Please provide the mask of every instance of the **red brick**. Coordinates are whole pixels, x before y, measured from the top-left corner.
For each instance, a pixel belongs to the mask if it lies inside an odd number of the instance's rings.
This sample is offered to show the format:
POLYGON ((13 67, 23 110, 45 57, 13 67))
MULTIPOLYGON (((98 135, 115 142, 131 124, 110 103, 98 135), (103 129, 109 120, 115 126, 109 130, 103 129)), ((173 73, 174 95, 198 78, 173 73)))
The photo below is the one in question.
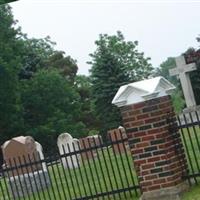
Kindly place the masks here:
POLYGON ((134 138, 134 133, 127 133, 127 137, 130 138, 134 138))
POLYGON ((142 136, 142 141, 149 141, 154 139, 156 138, 152 135, 147 135, 143 137, 142 136))
POLYGON ((138 132, 134 133, 134 137, 141 137, 146 135, 146 132, 144 131, 140 132, 138 132))
POLYGON ((163 149, 166 148, 166 144, 161 144, 157 147, 159 147, 159 149, 163 149))
POLYGON ((170 101, 171 100, 171 96, 167 95, 167 96, 160 97, 162 102, 166 101, 170 101))
POLYGON ((132 152, 130 153, 134 154, 138 154, 143 153, 143 149, 134 149, 130 151, 132 152))
POLYGON ((161 188, 160 185, 153 185, 155 186, 148 187, 148 189, 149 191, 156 190, 161 188))
POLYGON ((140 102, 142 103, 138 103, 133 105, 133 109, 137 109, 142 108, 145 106, 145 102, 140 102))
POLYGON ((168 182, 170 183, 165 183, 161 184, 161 186, 162 188, 175 186, 175 182, 168 182))
POLYGON ((154 163, 148 163, 143 165, 142 166, 143 171, 144 170, 149 169, 154 167, 154 163))
POLYGON ((145 164, 147 161, 144 159, 140 159, 142 160, 135 160, 135 162, 134 163, 138 165, 145 164))
POLYGON ((156 135, 156 139, 164 138, 163 133, 160 133, 156 135))
POLYGON ((166 179, 162 178, 163 179, 158 179, 153 181, 154 184, 159 184, 166 183, 168 181, 166 179))
POLYGON ((161 160, 161 157, 159 156, 155 157, 153 157, 148 159, 147 161, 150 162, 155 162, 161 160))
POLYGON ((175 180, 174 176, 171 176, 166 178, 168 183, 169 182, 170 182, 175 180))
POLYGON ((159 105, 159 108, 163 109, 164 108, 169 108, 167 107, 171 108, 172 104, 171 106, 171 102, 165 102, 167 103, 163 103, 159 105))
POLYGON ((145 147, 149 146, 149 142, 142 142, 137 144, 136 145, 137 148, 145 147))
POLYGON ((124 127, 129 128, 131 127, 131 123, 124 123, 124 127))
POLYGON ((144 123, 145 122, 141 120, 139 121, 135 121, 131 123, 131 125, 132 127, 137 126, 143 125, 144 123))
POLYGON ((165 160, 168 159, 167 155, 161 155, 161 160, 165 160))
POLYGON ((171 107, 169 107, 162 110, 163 115, 164 114, 168 113, 171 117, 172 113, 174 116, 173 108, 171 107))
POLYGON ((147 175, 149 176, 145 176, 145 180, 150 180, 157 179, 157 175, 147 175))
POLYGON ((137 115, 141 113, 141 112, 140 108, 139 110, 134 110, 129 112, 129 116, 133 116, 137 115))
POLYGON ((151 123, 156 122, 160 120, 160 117, 153 117, 155 118, 146 119, 145 121, 146 125, 147 123, 151 123))
POLYGON ((123 121, 124 123, 129 122, 131 122, 135 120, 135 117, 132 117, 128 118, 124 118, 123 121))
POLYGON ((161 129, 160 128, 156 128, 154 129, 148 130, 148 134, 154 134, 162 132, 161 131, 161 129))
POLYGON ((151 181, 144 181, 146 182, 141 182, 141 184, 139 184, 143 187, 150 186, 152 186, 153 182, 151 181))
MULTIPOLYGON (((164 187, 170 187, 180 182, 181 181, 182 173, 186 172, 185 161, 178 163, 177 156, 182 156, 184 152, 181 152, 177 155, 174 148, 174 143, 181 144, 180 138, 174 140, 169 132, 169 124, 159 124, 161 126, 145 131, 141 129, 140 133, 136 131, 132 134, 128 134, 128 138, 141 138, 140 142, 131 147, 131 152, 134 157, 135 154, 137 159, 134 160, 134 164, 136 169, 136 173, 144 179, 139 179, 142 187, 142 192, 155 190, 164 187), (159 178, 159 174, 155 173, 153 175, 151 169, 154 169, 155 163, 159 161, 166 161, 171 160, 171 164, 167 163, 160 168, 166 173, 167 177, 159 178), (153 150, 152 145, 153 145, 159 150, 166 150, 166 154, 162 155, 158 155, 152 156, 154 154, 150 152, 151 157, 144 158, 140 155, 144 154, 147 151, 153 150), (163 144, 158 144, 148 141, 158 140, 162 139, 166 139, 163 144), (145 152, 144 147, 150 147, 145 152), (167 172, 174 172, 173 176, 167 172)), ((127 107, 123 109, 123 118, 126 122, 123 126, 131 128, 139 128, 145 125, 151 125, 154 123, 158 123, 164 120, 165 122, 168 117, 174 118, 175 114, 172 105, 170 96, 166 96, 159 99, 140 103, 127 107), (142 112, 144 108, 148 108, 147 106, 151 107, 152 105, 157 106, 158 110, 151 111, 147 109, 144 110, 146 113, 142 112), (126 121, 131 119, 132 121, 126 121), (133 121, 133 116, 135 118, 133 121)))
POLYGON ((167 170, 171 170, 177 167, 177 164, 175 163, 173 163, 169 165, 164 167, 164 170, 169 171, 167 170))
POLYGON ((176 155, 176 153, 175 152, 171 152, 166 155, 169 159, 176 155))
POLYGON ((138 121, 140 119, 145 119, 149 117, 149 114, 140 114, 142 115, 138 115, 137 117, 138 121))
POLYGON ((123 112, 125 113, 122 113, 122 117, 124 118, 128 117, 128 113, 127 112, 123 112))
POLYGON ((151 112, 151 114, 149 115, 154 116, 159 116, 163 114, 163 112, 161 111, 154 111, 156 112, 151 112))
POLYGON ((140 174, 141 176, 145 176, 150 174, 150 171, 146 170, 147 171, 141 171, 140 174))

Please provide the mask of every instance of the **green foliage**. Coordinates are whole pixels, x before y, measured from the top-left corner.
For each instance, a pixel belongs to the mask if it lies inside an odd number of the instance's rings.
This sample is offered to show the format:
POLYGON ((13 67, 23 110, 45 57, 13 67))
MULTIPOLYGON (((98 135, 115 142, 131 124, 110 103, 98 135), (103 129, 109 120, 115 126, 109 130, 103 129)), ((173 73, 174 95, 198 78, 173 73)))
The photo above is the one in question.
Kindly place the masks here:
POLYGON ((85 124, 87 128, 87 132, 89 132, 92 128, 92 130, 97 131, 96 129, 100 128, 99 126, 99 122, 96 117, 93 104, 94 104, 92 97, 92 86, 91 82, 90 77, 89 77, 82 75, 77 75, 75 79, 75 87, 80 96, 80 100, 79 102, 81 107, 81 111, 79 117, 80 121, 81 121, 85 124))
POLYGON ((45 64, 46 68, 49 69, 57 69, 60 73, 61 74, 68 80, 73 83, 78 69, 78 67, 76 63, 76 60, 73 59, 69 56, 64 57, 64 52, 59 51, 55 51, 48 59, 45 64))
POLYGON ((30 135, 43 145, 45 151, 49 153, 49 151, 55 149, 56 145, 56 139, 57 135, 63 132, 68 132, 75 137, 80 137, 86 135, 88 130, 85 129, 85 125, 81 120, 80 114, 83 108, 80 102, 80 96, 73 81, 76 75, 77 69, 76 61, 69 56, 65 57, 63 53, 54 50, 54 43, 50 41, 49 37, 42 39, 29 39, 21 32, 20 28, 16 28, 16 22, 13 18, 11 7, 4 5, 0 7, 0 94, 0 144, 14 136, 23 135, 30 135), (52 148, 46 148, 50 146, 52 148))
POLYGON ((182 92, 178 87, 173 93, 172 96, 173 105, 175 109, 176 114, 177 113, 181 113, 182 112, 184 107, 185 107, 185 102, 182 92))
POLYGON ((171 69, 176 67, 175 58, 171 57, 170 57, 168 58, 167 59, 167 60, 161 63, 159 67, 155 69, 155 72, 154 72, 156 76, 162 76, 164 77, 171 82, 176 85, 178 85, 178 81, 176 77, 174 76, 170 76, 169 71, 171 69))
POLYGON ((138 52, 137 48, 138 42, 125 41, 124 37, 121 32, 117 32, 117 35, 110 36, 106 34, 100 35, 98 40, 95 43, 97 47, 95 52, 90 55, 92 60, 88 63, 92 66, 91 71, 92 90, 94 101, 96 114, 101 122, 101 131, 102 133, 106 131, 111 128, 119 126, 121 121, 118 109, 114 105, 110 104, 114 96, 121 85, 134 81, 137 81, 148 77, 152 71, 152 67, 148 62, 150 58, 145 58, 143 53, 138 52))
POLYGON ((0 0, 0 5, 3 4, 5 4, 17 1, 18 0, 0 0))
MULTIPOLYGON (((199 77, 200 73, 200 57, 196 62, 197 70, 190 72, 190 76, 193 89, 197 105, 200 105, 200 94, 199 96, 200 92, 200 75, 199 77)), ((184 53, 187 54, 194 53, 196 50, 194 48, 190 48, 184 53)), ((197 41, 200 42, 199 38, 197 38, 197 41)))
POLYGON ((11 136, 17 135, 23 128, 23 121, 21 117, 21 112, 20 97, 18 79, 18 73, 21 66, 20 59, 19 51, 21 50, 21 42, 16 38, 20 38, 21 33, 19 28, 14 28, 15 22, 12 15, 10 7, 6 5, 1 5, 0 8, 0 67, 0 133, 1 137, 0 139, 0 143, 11 136))
POLYGON ((66 80, 65 78, 60 75, 57 71, 51 71, 43 70, 37 72, 32 79, 22 81, 22 102, 24 110, 24 121, 26 134, 31 135, 37 140, 41 142, 45 150, 47 148, 46 142, 47 138, 51 138, 54 145, 57 137, 59 134, 67 131, 75 137, 83 136, 85 132, 84 129, 85 128, 84 124, 77 120, 80 111, 79 100, 80 100, 79 96, 66 80))
POLYGON ((53 43, 50 39, 50 37, 47 37, 43 39, 34 39, 36 38, 28 39, 25 34, 23 38, 21 41, 23 47, 21 51, 20 52, 21 54, 21 58, 22 66, 19 74, 19 78, 22 79, 28 79, 32 77, 37 70, 44 68, 45 64, 45 63, 48 59, 54 52, 54 48, 55 43, 53 43))
POLYGON ((173 92, 172 96, 173 104, 175 108, 175 111, 178 113, 182 112, 183 107, 184 109, 185 103, 183 95, 181 88, 180 82, 177 78, 176 76, 170 76, 169 71, 171 69, 176 67, 175 58, 171 57, 168 57, 166 61, 162 62, 159 67, 155 69, 155 73, 154 71, 155 76, 162 76, 168 80, 176 86, 178 88, 173 92))

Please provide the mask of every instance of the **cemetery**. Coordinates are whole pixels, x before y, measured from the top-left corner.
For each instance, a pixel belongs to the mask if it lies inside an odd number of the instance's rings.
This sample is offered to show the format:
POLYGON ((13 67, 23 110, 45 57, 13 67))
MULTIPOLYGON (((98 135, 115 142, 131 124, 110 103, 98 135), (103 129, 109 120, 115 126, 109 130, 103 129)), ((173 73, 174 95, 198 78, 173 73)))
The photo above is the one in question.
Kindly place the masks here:
MULTIPOLYGON (((138 41, 127 41, 121 31, 117 31, 115 35, 100 34, 94 43, 95 47, 93 52, 88 53, 89 57, 86 62, 89 67, 88 74, 78 74, 82 61, 68 55, 48 36, 40 39, 32 37, 25 33, 14 17, 11 5, 3 1, 0 5, 0 200, 200 200, 200 77, 200 50, 192 47, 181 53, 176 53, 177 57, 169 57, 158 66, 151 62, 151 58, 139 50, 138 41)), ((66 34, 65 27, 70 34, 60 41, 72 52, 81 53, 81 57, 86 57, 84 50, 86 35, 90 38, 91 28, 95 26, 91 24, 89 28, 83 23, 75 42, 70 48, 70 40, 75 40, 74 31, 77 24, 73 22, 73 26, 66 20, 54 18, 51 23, 56 19, 56 23, 65 24, 60 31, 54 24, 54 30, 66 34)), ((161 49, 161 41, 158 47, 154 45, 151 51, 161 49)), ((69 10, 59 13, 66 14, 73 7, 69 6, 69 10)), ((13 9, 20 2, 12 3, 13 9)), ((109 18, 100 23, 105 25, 109 18)), ((121 18, 128 13, 122 12, 121 18)), ((196 39, 200 44, 200 35, 196 39)), ((55 14, 57 8, 53 7, 55 14)), ((101 25, 97 23, 96 29, 101 25)), ((48 23, 44 22, 48 29, 48 23)), ((143 31, 145 35, 149 31, 143 31)), ((158 57, 162 55, 161 50, 158 57)), ((34 11, 34 18, 37 18, 34 11)))
MULTIPOLYGON (((3 177, 0 182, 0 192, 4 199, 81 199, 88 199, 109 197, 111 199, 127 199, 131 198, 136 199, 140 197, 143 199, 180 199, 183 193, 188 190, 190 185, 198 184, 200 168, 200 162, 199 155, 195 153, 200 150, 200 144, 198 136, 200 133, 199 129, 200 125, 199 116, 197 111, 193 111, 188 122, 185 114, 180 117, 175 114, 171 100, 170 95, 176 87, 163 77, 154 78, 121 86, 113 99, 112 103, 120 108, 124 127, 120 126, 112 130, 108 130, 108 142, 104 142, 100 136, 92 136, 79 139, 74 138, 68 133, 63 133, 58 136, 57 143, 59 153, 45 158, 41 144, 36 141, 30 136, 25 137, 21 136, 13 138, 2 145, 2 149, 4 161, 2 172, 3 177), (193 123, 193 115, 196 115, 195 121, 193 123)), ((194 109, 194 102, 187 107, 194 109)))

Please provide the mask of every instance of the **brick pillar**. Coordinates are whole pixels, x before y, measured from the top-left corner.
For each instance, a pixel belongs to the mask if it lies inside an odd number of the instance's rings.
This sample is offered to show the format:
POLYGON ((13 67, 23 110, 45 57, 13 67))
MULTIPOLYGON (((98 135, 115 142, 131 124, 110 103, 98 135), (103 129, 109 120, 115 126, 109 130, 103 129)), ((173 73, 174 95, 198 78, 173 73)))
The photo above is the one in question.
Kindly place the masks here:
POLYGON ((169 199, 178 199, 179 194, 186 188, 186 184, 182 177, 187 174, 186 160, 179 132, 178 132, 176 120, 170 96, 167 95, 142 102, 124 106, 120 108, 123 120, 123 124, 126 130, 132 155, 134 159, 134 163, 141 188, 143 200, 169 199))

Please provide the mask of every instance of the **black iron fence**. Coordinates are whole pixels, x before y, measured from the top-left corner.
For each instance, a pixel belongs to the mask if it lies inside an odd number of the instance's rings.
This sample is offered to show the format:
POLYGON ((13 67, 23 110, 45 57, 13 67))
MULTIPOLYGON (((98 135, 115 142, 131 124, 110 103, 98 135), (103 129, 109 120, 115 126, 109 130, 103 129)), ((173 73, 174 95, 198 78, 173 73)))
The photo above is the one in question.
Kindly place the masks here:
POLYGON ((101 138, 91 138, 87 141, 83 140, 81 146, 79 142, 77 147, 73 143, 71 147, 68 143, 67 148, 63 146, 63 154, 51 155, 50 157, 42 159, 40 155, 23 155, 12 160, 6 160, 3 168, 0 172, 1 176, 0 181, 0 200, 20 199, 25 200, 43 200, 48 199, 57 200, 64 200, 109 199, 133 199, 139 194, 140 190, 135 172, 133 168, 133 162, 130 150, 127 144, 127 139, 118 136, 115 141, 111 141, 107 143, 102 142, 101 138))
POLYGON ((178 127, 180 131, 186 155, 188 167, 189 172, 187 177, 191 185, 193 183, 197 184, 200 180, 200 112, 198 111, 193 111, 195 112, 190 112, 183 114, 182 114, 177 117, 178 123, 178 127))
MULTIPOLYGON (((127 139, 123 137, 122 132, 120 136, 115 133, 108 143, 103 143, 100 137, 92 138, 88 138, 79 143, 65 146, 63 146, 63 153, 59 154, 55 154, 48 157, 42 158, 41 154, 25 155, 4 161, 3 169, 0 170, 0 200, 9 200, 13 199, 28 200, 46 200, 44 199, 61 200, 107 199, 111 200, 132 199, 140 194, 140 189, 135 171, 131 154, 128 144, 127 139)), ((189 172, 187 177, 190 182, 198 184, 200 179, 200 112, 190 112, 192 113, 182 114, 177 117, 178 125, 185 151, 189 172)))

